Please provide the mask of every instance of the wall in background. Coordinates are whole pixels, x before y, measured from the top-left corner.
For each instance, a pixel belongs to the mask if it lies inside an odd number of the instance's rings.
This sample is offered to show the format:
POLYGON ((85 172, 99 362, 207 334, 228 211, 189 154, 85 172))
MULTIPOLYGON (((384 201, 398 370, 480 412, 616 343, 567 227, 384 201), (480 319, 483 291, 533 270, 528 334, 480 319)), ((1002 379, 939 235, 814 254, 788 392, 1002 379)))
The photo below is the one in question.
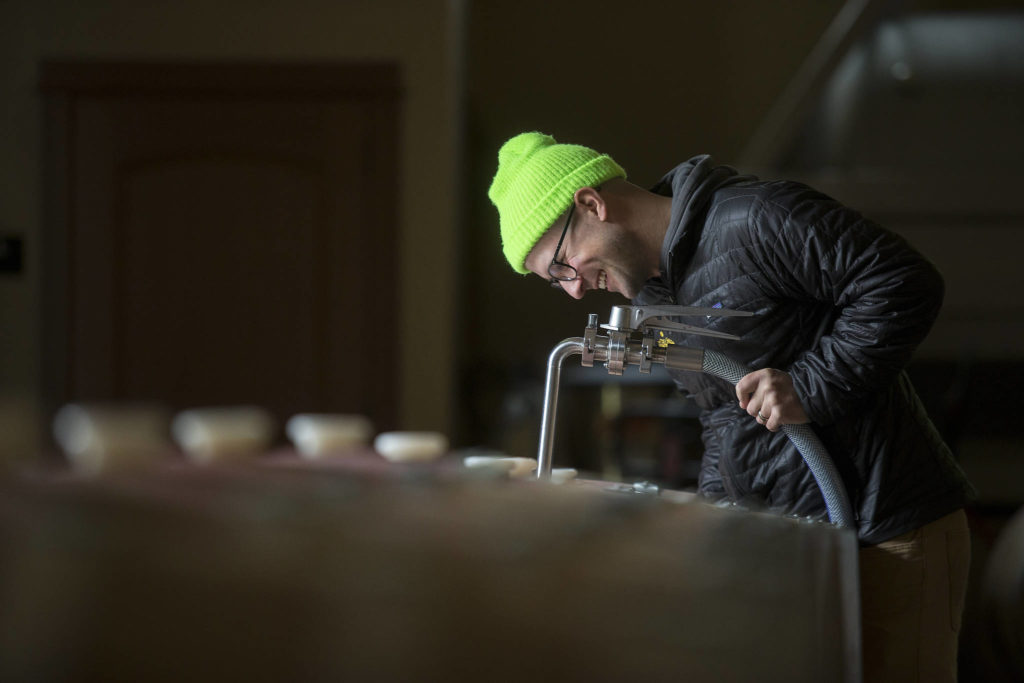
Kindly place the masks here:
MULTIPOLYGON (((801 0, 781 5, 748 0, 719 3, 607 2, 523 0, 314 0, 133 2, 129 0, 6 0, 0 7, 0 131, 0 234, 25 237, 25 267, 21 275, 0 275, 0 389, 32 397, 37 391, 40 191, 40 107, 36 67, 41 58, 293 61, 391 59, 401 64, 404 88, 400 177, 395 179, 401 219, 401 243, 394 272, 380 275, 400 279, 401 312, 382 311, 379 321, 363 321, 373 362, 400 362, 402 426, 451 430, 457 443, 486 441, 503 426, 498 410, 508 387, 541 376, 548 351, 559 339, 579 333, 589 312, 605 313, 618 298, 589 295, 583 303, 552 295, 544 283, 514 274, 501 257, 496 215, 485 196, 501 141, 522 130, 537 129, 611 153, 640 185, 650 185, 672 165, 694 154, 710 153, 724 163, 735 162, 760 121, 844 3, 801 0)), ((894 3, 910 9, 958 10, 981 9, 967 0, 894 3)), ((985 7, 1024 8, 1019 1, 983 3, 985 7)))
POLYGON ((399 280, 401 311, 379 311, 379 319, 355 321, 366 327, 366 348, 352 350, 354 362, 397 362, 401 363, 400 422, 406 428, 448 429, 452 419, 453 335, 451 323, 456 254, 458 127, 458 24, 461 3, 442 0, 274 0, 258 3, 236 0, 212 3, 189 0, 139 3, 128 0, 6 0, 0 6, 0 126, 0 233, 24 238, 24 272, 0 277, 0 385, 4 393, 33 397, 38 393, 38 344, 41 117, 37 65, 43 58, 194 61, 300 61, 393 60, 400 64, 404 91, 401 127, 401 175, 393 180, 399 206, 401 242, 392 270, 379 276, 399 280))

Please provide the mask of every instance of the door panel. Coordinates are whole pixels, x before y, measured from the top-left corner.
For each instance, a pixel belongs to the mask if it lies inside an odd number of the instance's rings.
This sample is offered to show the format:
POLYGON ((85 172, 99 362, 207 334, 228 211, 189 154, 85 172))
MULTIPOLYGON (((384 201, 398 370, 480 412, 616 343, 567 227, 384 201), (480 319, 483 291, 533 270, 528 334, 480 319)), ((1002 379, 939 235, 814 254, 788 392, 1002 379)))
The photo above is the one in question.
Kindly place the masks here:
POLYGON ((51 200, 65 203, 49 233, 61 242, 49 264, 55 285, 47 294, 49 333, 62 336, 44 360, 51 368, 48 395, 53 404, 74 400, 158 400, 173 408, 240 402, 263 405, 282 417, 306 410, 357 411, 370 415, 382 429, 394 424, 395 354, 372 354, 366 343, 378 321, 396 319, 395 281, 397 92, 393 70, 374 70, 380 84, 345 67, 332 76, 317 66, 317 78, 286 78, 280 67, 239 66, 239 79, 223 67, 190 77, 177 66, 174 79, 136 67, 113 87, 93 71, 103 65, 81 65, 77 81, 64 63, 42 80, 52 107, 47 120, 58 142, 51 155, 51 200))

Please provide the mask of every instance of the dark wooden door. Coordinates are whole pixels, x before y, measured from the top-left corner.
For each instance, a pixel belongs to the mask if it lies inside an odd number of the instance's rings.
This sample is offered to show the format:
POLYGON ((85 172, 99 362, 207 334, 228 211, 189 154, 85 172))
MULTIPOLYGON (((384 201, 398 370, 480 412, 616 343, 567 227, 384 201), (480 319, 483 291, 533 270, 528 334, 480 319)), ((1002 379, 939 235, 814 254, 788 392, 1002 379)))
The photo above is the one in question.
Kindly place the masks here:
POLYGON ((382 429, 394 424, 396 397, 393 330, 397 315, 396 259, 398 86, 396 69, 388 65, 220 65, 86 64, 63 62, 42 65, 48 154, 44 316, 44 385, 50 406, 73 400, 157 400, 172 408, 241 402, 262 405, 282 417, 307 410, 356 411, 369 415, 382 429))

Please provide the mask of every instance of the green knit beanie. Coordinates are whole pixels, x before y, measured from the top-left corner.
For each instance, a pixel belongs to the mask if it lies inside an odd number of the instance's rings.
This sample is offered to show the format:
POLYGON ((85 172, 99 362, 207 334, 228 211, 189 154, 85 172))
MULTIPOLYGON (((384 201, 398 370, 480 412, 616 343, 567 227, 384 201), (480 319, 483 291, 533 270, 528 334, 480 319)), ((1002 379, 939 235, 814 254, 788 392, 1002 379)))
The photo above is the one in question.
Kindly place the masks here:
POLYGON ((524 262, 531 249, 554 222, 570 206, 576 189, 599 185, 611 179, 627 176, 625 171, 610 157, 583 146, 556 143, 553 137, 535 132, 526 132, 509 139, 498 152, 498 168, 487 195, 498 210, 504 255, 515 271, 527 275, 524 262))

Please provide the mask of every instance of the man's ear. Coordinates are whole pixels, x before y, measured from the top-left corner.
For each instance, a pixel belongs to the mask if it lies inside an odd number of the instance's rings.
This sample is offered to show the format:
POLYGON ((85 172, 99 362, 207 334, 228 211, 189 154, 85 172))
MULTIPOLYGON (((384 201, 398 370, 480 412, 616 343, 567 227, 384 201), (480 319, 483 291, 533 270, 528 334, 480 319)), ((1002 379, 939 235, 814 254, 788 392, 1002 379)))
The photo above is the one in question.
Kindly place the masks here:
POLYGON ((584 212, 593 215, 600 221, 605 221, 607 216, 607 206, 604 197, 594 187, 582 187, 577 190, 574 195, 574 200, 577 212, 584 212))

